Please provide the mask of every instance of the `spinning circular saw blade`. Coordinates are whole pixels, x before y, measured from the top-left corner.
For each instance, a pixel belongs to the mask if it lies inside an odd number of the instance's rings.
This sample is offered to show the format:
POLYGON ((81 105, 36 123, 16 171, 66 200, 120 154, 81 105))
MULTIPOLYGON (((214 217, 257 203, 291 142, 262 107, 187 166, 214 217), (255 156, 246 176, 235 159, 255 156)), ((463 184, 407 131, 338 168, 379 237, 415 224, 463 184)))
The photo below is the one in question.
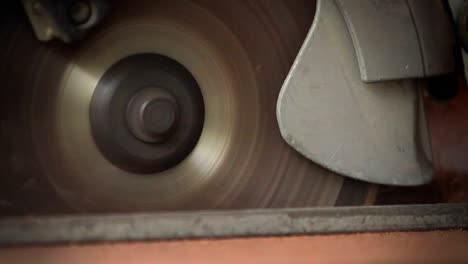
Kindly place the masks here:
MULTIPOLYGON (((2 83, 2 172, 4 185, 19 191, 13 196, 20 197, 25 193, 34 198, 34 192, 24 187, 32 182, 41 190, 48 188, 72 210, 103 212, 125 211, 320 206, 334 205, 342 187, 343 178, 305 159, 286 144, 281 137, 275 116, 276 100, 283 81, 312 21, 314 8, 312 1, 143 1, 112 1, 112 10, 100 25, 93 30, 81 41, 70 45, 38 42, 24 17, 7 16, 1 28, 2 64, 1 77, 2 83), (139 119, 139 111, 145 114, 146 105, 162 98, 171 104, 176 130, 181 126, 178 122, 187 118, 182 106, 187 102, 164 90, 172 83, 178 83, 180 76, 167 69, 180 66, 162 66, 149 57, 142 58, 147 64, 133 61, 125 64, 125 70, 109 70, 132 55, 153 54, 174 60, 193 77, 202 96, 204 115, 201 131, 189 152, 179 155, 175 162, 157 167, 137 167, 156 156, 165 158, 171 150, 154 147, 176 136, 148 134, 146 121, 128 121, 129 117, 139 119), (103 125, 91 123, 95 113, 92 106, 97 87, 110 96, 97 104, 103 125), (152 86, 161 90, 137 96, 137 103, 130 103, 133 93, 152 86), (104 129, 106 137, 96 136, 96 129, 104 129), (116 86, 121 93, 117 96, 113 91, 116 86), (111 152, 106 152, 110 143, 114 147, 111 152), (137 136, 146 133, 145 139, 137 136)), ((178 89, 193 89, 182 84, 178 89)))

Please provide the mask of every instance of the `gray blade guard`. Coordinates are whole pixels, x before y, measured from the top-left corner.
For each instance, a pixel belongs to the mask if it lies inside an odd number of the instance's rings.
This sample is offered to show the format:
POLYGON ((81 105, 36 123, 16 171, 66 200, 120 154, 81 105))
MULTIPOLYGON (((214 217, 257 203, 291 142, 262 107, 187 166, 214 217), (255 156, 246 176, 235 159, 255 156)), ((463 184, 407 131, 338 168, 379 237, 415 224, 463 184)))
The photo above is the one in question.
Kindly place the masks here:
POLYGON ((418 77, 418 73, 414 76, 407 75, 400 78, 391 71, 393 78, 381 78, 392 81, 378 82, 363 82, 360 67, 353 42, 353 33, 350 32, 342 11, 335 1, 318 1, 317 13, 313 25, 287 78, 280 93, 277 106, 277 116, 280 130, 283 137, 292 147, 309 159, 335 172, 357 179, 380 184, 411 186, 421 185, 430 182, 432 178, 432 168, 430 160, 431 151, 429 146, 425 119, 419 98, 420 92, 426 81, 417 79, 395 80, 411 77, 418 77))

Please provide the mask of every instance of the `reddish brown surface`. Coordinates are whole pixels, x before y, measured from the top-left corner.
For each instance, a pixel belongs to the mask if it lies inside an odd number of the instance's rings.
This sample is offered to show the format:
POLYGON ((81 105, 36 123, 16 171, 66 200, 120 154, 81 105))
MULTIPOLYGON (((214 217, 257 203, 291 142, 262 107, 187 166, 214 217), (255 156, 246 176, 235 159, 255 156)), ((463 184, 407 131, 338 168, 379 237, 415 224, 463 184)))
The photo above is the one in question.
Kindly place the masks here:
POLYGON ((434 181, 428 185, 416 187, 404 187, 380 186, 376 198, 376 204, 386 205, 391 204, 422 204, 456 202, 468 202, 468 88, 464 80, 463 73, 459 73, 457 81, 449 78, 442 78, 432 85, 437 89, 448 89, 443 86, 457 85, 457 94, 453 99, 446 101, 437 100, 426 94, 423 99, 433 157, 434 181))
POLYGON ((318 263, 468 263, 468 233, 461 231, 452 231, 438 232, 341 235, 266 238, 264 238, 161 242, 104 244, 73 246, 14 248, 0 249, 0 264, 21 264, 25 263, 46 264, 65 263, 69 264, 84 263, 122 264, 171 263, 202 263, 206 264, 215 263, 318 263))
POLYGON ((435 184, 439 187, 444 202, 468 202, 468 89, 462 78, 459 78, 457 96, 451 100, 446 102, 442 102, 426 97, 424 101, 433 155, 433 162, 435 173, 435 184))

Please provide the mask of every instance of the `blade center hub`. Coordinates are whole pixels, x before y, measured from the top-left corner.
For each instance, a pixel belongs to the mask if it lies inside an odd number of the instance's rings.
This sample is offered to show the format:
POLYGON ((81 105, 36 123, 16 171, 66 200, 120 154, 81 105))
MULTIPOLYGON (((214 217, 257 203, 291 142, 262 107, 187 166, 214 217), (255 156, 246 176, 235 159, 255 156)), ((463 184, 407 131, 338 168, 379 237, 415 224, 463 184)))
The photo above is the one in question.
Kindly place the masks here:
POLYGON ((93 136, 96 144, 103 155, 112 163, 122 169, 140 174, 156 173, 173 167, 186 158, 194 149, 203 129, 204 119, 204 103, 201 91, 196 81, 188 70, 176 61, 162 55, 145 53, 132 55, 122 59, 110 67, 101 78, 94 91, 90 107, 90 119, 93 136))

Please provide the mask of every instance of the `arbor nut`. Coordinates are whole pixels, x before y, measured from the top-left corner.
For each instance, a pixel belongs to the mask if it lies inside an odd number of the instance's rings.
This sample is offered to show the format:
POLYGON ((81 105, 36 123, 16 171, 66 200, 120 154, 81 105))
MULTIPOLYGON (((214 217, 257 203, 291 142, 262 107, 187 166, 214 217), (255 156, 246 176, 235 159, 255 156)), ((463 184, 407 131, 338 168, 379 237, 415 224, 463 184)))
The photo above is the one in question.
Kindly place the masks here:
POLYGON ((127 124, 133 135, 144 142, 153 143, 161 142, 162 141, 170 136, 177 126, 178 116, 179 113, 177 104, 174 98, 167 92, 160 88, 145 88, 137 92, 130 101, 127 107, 127 124))
POLYGON ((162 136, 169 133, 176 124, 177 114, 177 106, 172 102, 164 98, 157 98, 145 104, 141 108, 141 120, 143 128, 149 133, 157 135, 162 136))

